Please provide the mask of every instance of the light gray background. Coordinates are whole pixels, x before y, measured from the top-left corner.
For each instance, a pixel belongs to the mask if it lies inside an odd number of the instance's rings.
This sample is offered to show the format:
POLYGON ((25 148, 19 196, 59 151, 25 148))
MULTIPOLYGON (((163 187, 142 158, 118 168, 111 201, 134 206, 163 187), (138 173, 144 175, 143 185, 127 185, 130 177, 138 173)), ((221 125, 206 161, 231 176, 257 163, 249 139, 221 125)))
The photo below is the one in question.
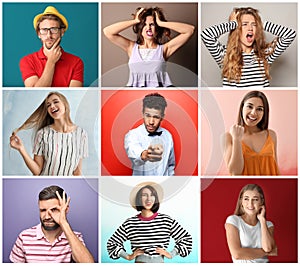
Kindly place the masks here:
MULTIPOLYGON (((297 3, 253 3, 249 2, 243 3, 236 2, 238 3, 205 3, 201 4, 201 31, 208 27, 228 21, 229 16, 234 7, 245 7, 249 6, 258 9, 260 13, 263 22, 268 21, 288 27, 292 28, 297 31, 297 3)), ((272 64, 270 72, 271 76, 270 86, 279 87, 297 87, 297 36, 296 38, 288 49, 272 64)), ((201 78, 202 84, 211 87, 222 87, 221 71, 201 40, 201 78)), ((224 34, 220 39, 223 44, 227 44, 227 38, 228 34, 224 34)), ((273 40, 274 36, 272 34, 266 33, 266 40, 269 41, 273 40)))
MULTIPOLYGON (((9 144, 9 139, 13 131, 24 123, 27 119, 42 102, 50 91, 48 90, 7 90, 2 93, 3 99, 3 160, 3 174, 6 175, 33 175, 32 174, 25 164, 23 159, 17 150, 11 148, 9 144)), ((98 140, 98 131, 99 95, 96 90, 81 90, 57 90, 67 98, 70 106, 70 114, 73 122, 87 131, 88 137, 88 149, 89 153, 87 158, 83 159, 82 168, 83 175, 99 175, 98 140)), ((33 147, 33 130, 23 130, 17 133, 22 140, 28 153, 33 157, 32 153, 33 147)))
MULTIPOLYGON (((168 21, 173 21, 191 24, 195 26, 195 32, 189 41, 174 54, 169 58, 167 69, 174 86, 182 86, 193 87, 198 85, 198 80, 197 76, 198 72, 198 36, 197 32, 198 18, 198 3, 103 3, 101 15, 102 15, 102 36, 102 55, 101 59, 102 65, 102 72, 101 85, 104 87, 109 87, 113 86, 120 87, 127 85, 129 74, 128 66, 127 64, 129 59, 127 54, 120 48, 109 41, 103 34, 103 28, 114 23, 132 19, 131 13, 134 13, 137 7, 143 7, 148 8, 157 6, 163 9, 165 16, 168 21)), ((136 36, 131 27, 120 34, 134 41, 136 40, 136 36)))

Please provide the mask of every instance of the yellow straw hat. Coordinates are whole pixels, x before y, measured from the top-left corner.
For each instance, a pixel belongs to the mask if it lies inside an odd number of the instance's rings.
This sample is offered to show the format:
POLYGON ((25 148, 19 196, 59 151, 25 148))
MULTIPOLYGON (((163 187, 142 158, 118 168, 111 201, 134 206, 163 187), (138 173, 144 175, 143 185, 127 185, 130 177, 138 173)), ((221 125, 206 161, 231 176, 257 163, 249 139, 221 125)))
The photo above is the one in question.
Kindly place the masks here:
POLYGON ((158 196, 158 200, 160 204, 161 203, 163 199, 163 188, 158 184, 154 182, 143 182, 141 183, 136 185, 132 190, 130 194, 130 203, 133 208, 136 209, 135 203, 136 201, 136 196, 139 190, 146 186, 150 186, 154 188, 156 191, 158 196))
POLYGON ((51 6, 48 6, 44 11, 44 12, 35 16, 33 21, 33 25, 36 31, 37 25, 37 23, 40 18, 44 15, 54 15, 61 19, 61 20, 66 27, 65 30, 65 32, 68 28, 68 22, 66 18, 60 13, 58 11, 55 7, 51 6))

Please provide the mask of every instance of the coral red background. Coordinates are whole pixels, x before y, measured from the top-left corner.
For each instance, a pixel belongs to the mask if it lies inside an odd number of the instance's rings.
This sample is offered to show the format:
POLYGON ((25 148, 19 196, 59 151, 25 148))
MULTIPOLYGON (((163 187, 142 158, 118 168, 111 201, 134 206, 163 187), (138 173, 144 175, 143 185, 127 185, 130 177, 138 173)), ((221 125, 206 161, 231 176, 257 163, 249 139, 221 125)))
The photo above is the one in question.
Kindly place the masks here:
POLYGON ((132 175, 131 163, 126 154, 124 147, 124 135, 131 129, 143 123, 142 116, 142 100, 148 93, 158 92, 165 97, 168 105, 165 112, 165 118, 160 125, 170 131, 173 137, 176 162, 175 175, 198 175, 198 94, 197 90, 151 90, 103 90, 101 93, 101 158, 101 175, 132 175))

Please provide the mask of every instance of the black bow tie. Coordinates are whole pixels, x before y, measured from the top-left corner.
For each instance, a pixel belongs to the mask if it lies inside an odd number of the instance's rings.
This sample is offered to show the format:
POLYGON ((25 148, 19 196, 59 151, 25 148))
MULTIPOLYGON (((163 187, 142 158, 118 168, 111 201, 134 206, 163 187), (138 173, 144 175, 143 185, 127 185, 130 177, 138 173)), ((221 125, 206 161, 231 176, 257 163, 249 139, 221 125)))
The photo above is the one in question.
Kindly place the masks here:
POLYGON ((155 132, 151 132, 147 135, 150 136, 160 136, 162 133, 162 131, 157 132, 156 130, 155 132))

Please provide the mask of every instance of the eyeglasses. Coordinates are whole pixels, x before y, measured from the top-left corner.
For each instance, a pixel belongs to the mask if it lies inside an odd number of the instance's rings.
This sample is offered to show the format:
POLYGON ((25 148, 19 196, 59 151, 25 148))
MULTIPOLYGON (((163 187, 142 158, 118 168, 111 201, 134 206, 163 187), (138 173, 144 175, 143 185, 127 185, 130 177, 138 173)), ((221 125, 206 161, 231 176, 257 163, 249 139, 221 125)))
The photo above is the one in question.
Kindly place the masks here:
POLYGON ((45 35, 49 33, 48 32, 49 30, 51 34, 57 34, 61 28, 57 27, 53 27, 49 28, 40 28, 39 31, 41 35, 45 35))

